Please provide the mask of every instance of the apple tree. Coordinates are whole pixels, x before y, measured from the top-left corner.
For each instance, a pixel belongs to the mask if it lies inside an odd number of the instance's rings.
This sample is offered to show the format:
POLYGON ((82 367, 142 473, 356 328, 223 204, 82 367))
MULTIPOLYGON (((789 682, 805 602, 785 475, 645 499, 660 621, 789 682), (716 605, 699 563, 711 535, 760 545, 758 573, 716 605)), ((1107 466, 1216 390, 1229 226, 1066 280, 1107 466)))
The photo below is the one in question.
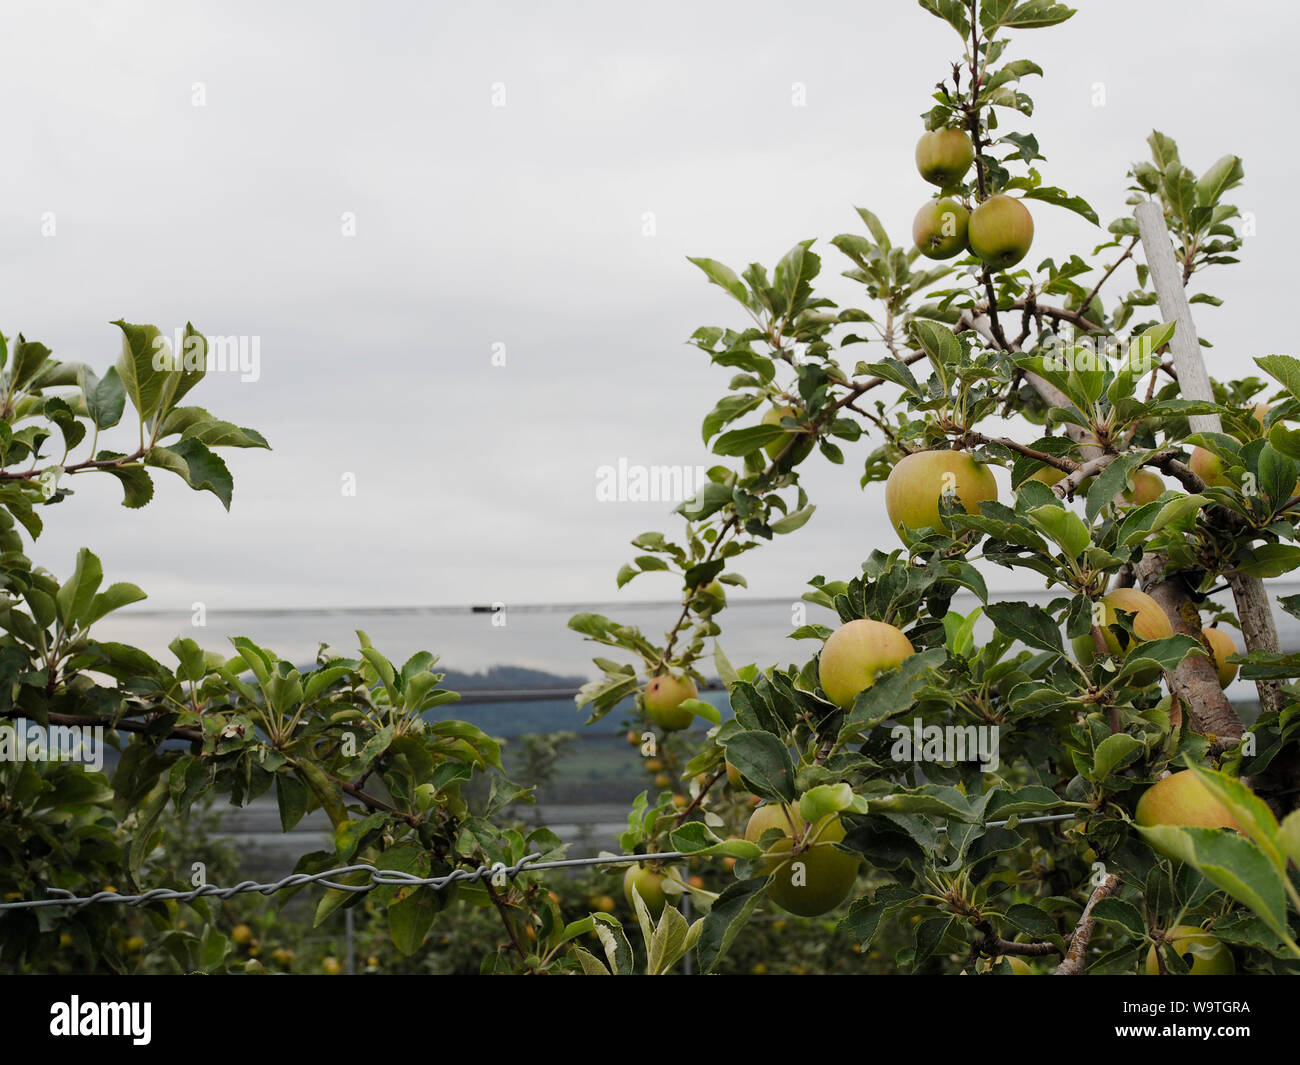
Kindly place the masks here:
MULTIPOLYGON (((158 899, 141 904, 153 933, 132 944, 114 903, 13 908, 9 904, 51 900, 58 889, 79 896, 202 888, 201 853, 182 863, 161 861, 164 833, 201 801, 219 797, 236 806, 273 793, 286 833, 311 811, 324 810, 332 830, 332 848, 302 856, 296 871, 309 874, 353 864, 436 878, 459 868, 515 864, 527 853, 558 854, 559 840, 543 827, 527 832, 507 825, 500 811, 530 795, 502 773, 500 744, 470 724, 443 718, 456 693, 441 688, 436 656, 423 652, 394 664, 358 632, 359 653, 345 658, 324 647, 306 669, 240 636, 224 651, 203 648, 190 635, 177 635, 164 662, 135 647, 98 637, 97 625, 112 612, 146 597, 135 584, 105 582, 100 560, 83 548, 62 579, 28 557, 48 515, 65 514, 80 478, 105 475, 120 481, 126 508, 143 508, 155 494, 155 475, 172 475, 230 507, 234 483, 220 450, 268 447, 263 436, 186 402, 206 373, 206 340, 190 326, 177 353, 155 327, 119 322, 122 355, 100 376, 85 364, 59 361, 40 342, 0 339, 0 799, 0 904, 0 967, 17 972, 50 971, 55 950, 82 971, 216 971, 235 962, 210 898, 158 899), (114 747, 101 772, 87 767, 85 756, 102 741, 114 747)), ((534 876, 523 875, 502 886, 483 880, 440 890, 389 884, 371 891, 368 904, 384 914, 396 949, 418 951, 440 913, 456 900, 498 912, 509 952, 524 958, 524 901, 547 895, 534 876)), ((317 923, 365 896, 328 889, 315 901, 317 923)), ((363 869, 339 878, 358 887, 371 879, 363 869)), ((277 893, 277 906, 304 889, 277 893)))
MULTIPOLYGON (((1194 173, 1170 137, 1156 131, 1114 195, 1125 204, 1104 229, 1095 208, 1046 176, 1049 137, 1031 132, 1029 83, 1044 71, 1022 51, 1030 31, 1067 22, 1072 9, 1048 0, 921 0, 920 7, 955 32, 953 55, 918 122, 918 191, 930 183, 909 243, 899 241, 864 207, 857 228, 830 241, 861 306, 838 306, 815 290, 824 257, 805 239, 770 269, 691 260, 731 299, 732 323, 697 329, 692 344, 732 377, 701 428, 719 462, 696 497, 678 508, 684 532, 641 534, 617 583, 669 571, 683 583, 681 615, 661 642, 605 616, 577 615, 570 627, 611 651, 578 701, 597 719, 636 692, 644 715, 647 684, 678 692, 670 729, 661 703, 632 724, 650 752, 682 750, 675 785, 641 797, 622 843, 644 853, 685 852, 735 860, 735 880, 717 894, 680 887, 705 914, 689 927, 671 905, 656 924, 639 905, 648 944, 690 943, 704 972, 716 967, 759 909, 837 915, 864 951, 895 927, 908 938, 881 967, 913 973, 1300 971, 1300 811, 1299 655, 1281 653, 1263 580, 1300 568, 1300 359, 1261 353, 1253 376, 1217 383, 1205 378, 1188 307, 1219 302, 1204 283, 1242 249, 1232 197, 1244 166, 1231 154, 1194 173), (811 461, 845 464, 844 446, 867 439, 861 483, 883 482, 895 546, 871 551, 857 574, 810 574, 804 599, 836 620, 799 624, 790 636, 807 648, 792 665, 732 665, 722 651, 727 589, 744 585, 743 555, 816 519, 799 471, 811 461), (1070 210, 1099 228, 1094 247, 1063 251, 1034 246, 1033 216, 1070 210), (995 566, 1044 587, 1045 602, 1005 602, 987 588, 995 566), (723 721, 693 694, 709 670, 724 680, 734 715, 723 721), (1236 672, 1257 685, 1261 709, 1248 724, 1223 691, 1236 672), (677 730, 692 711, 708 732, 677 730), (974 597, 975 609, 954 610, 959 591, 974 597)), ((886 525, 884 514, 862 513, 864 539, 886 525)), ((1300 596, 1278 604, 1299 617, 1300 596)))

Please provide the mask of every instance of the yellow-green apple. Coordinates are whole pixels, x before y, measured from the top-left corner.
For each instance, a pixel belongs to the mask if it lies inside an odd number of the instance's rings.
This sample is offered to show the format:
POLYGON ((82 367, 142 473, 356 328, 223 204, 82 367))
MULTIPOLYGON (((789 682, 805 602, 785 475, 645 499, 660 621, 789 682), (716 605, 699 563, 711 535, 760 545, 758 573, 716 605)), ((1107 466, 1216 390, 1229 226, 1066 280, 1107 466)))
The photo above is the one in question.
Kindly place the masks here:
MULTIPOLYGON (((1199 927, 1186 925, 1178 925, 1167 933, 1175 952, 1183 958, 1190 975, 1229 975, 1235 973, 1235 963, 1230 949, 1215 937, 1199 927)), ((1159 976, 1160 970, 1157 955, 1157 948, 1154 944, 1149 950, 1146 963, 1146 974, 1159 976)))
MULTIPOLYGON (((815 438, 812 433, 787 430, 788 433, 799 438, 792 449, 789 460, 791 465, 799 463, 808 456, 815 444, 815 438)), ((769 409, 761 419, 761 424, 779 426, 784 418, 798 420, 799 412, 789 405, 769 409)), ((783 452, 790 441, 790 436, 775 439, 764 445, 764 450, 770 459, 775 459, 783 452)))
POLYGON ((1146 470, 1138 470, 1133 475, 1133 487, 1122 492, 1124 502, 1140 506, 1154 501, 1162 495, 1165 489, 1164 483, 1158 475, 1146 470))
MULTIPOLYGON (((1117 611, 1132 614, 1131 623, 1133 635, 1138 642, 1167 638, 1173 636, 1173 629, 1168 617, 1158 603, 1148 594, 1133 588, 1119 588, 1107 593, 1102 599, 1103 620, 1100 626, 1109 652, 1118 657, 1126 655, 1129 648, 1121 646, 1120 639, 1109 627, 1118 621, 1117 611)), ((1097 649, 1095 641, 1090 633, 1076 638, 1073 642, 1076 658, 1085 666, 1092 664, 1097 649)))
POLYGON ((769 845, 762 861, 763 870, 774 877, 768 888, 768 895, 783 909, 800 916, 816 916, 826 913, 841 903, 853 889, 860 863, 858 858, 832 846, 844 838, 845 832, 837 814, 829 814, 817 821, 810 834, 796 807, 784 804, 764 804, 754 811, 746 827, 745 839, 758 844, 766 830, 777 829, 783 834, 769 845), (802 843, 805 839, 816 840, 810 845, 795 851, 796 838, 802 843))
POLYGON ((1029 251, 1034 235, 1034 224, 1030 212, 1019 200, 1003 194, 996 194, 979 204, 971 214, 968 224, 968 240, 971 251, 990 267, 999 270, 1007 269, 1021 261, 1029 251))
POLYGON ((915 652, 912 644, 899 629, 887 623, 866 619, 847 622, 828 637, 819 658, 819 678, 822 689, 830 700, 843 709, 850 708, 858 694, 873 685, 878 672, 896 667, 915 652))
POLYGON ((644 693, 644 705, 652 721, 664 731, 673 731, 688 728, 694 717, 693 711, 679 707, 685 700, 698 698, 698 689, 689 677, 676 677, 663 673, 650 679, 644 693))
POLYGON ((636 912, 632 894, 633 886, 641 897, 651 915, 657 918, 663 911, 667 898, 667 892, 663 889, 665 880, 670 879, 679 880, 675 870, 670 869, 665 871, 637 863, 628 867, 624 877, 623 890, 629 905, 636 912))
POLYGON ((1027 481, 1036 481, 1050 487, 1054 485, 1067 476, 1066 472, 1055 467, 1045 465, 1024 480, 1027 481))
POLYGON ((916 144, 915 160, 919 173, 929 183, 945 188, 956 184, 963 178, 974 160, 974 148, 967 134, 958 129, 941 129, 924 133, 916 144))
POLYGON ((914 219, 912 232, 914 241, 921 253, 931 259, 944 260, 954 257, 966 250, 967 232, 969 213, 965 207, 956 200, 945 198, 930 201, 921 207, 914 219))
POLYGON ((904 457, 891 472, 886 483, 886 508, 891 523, 906 543, 910 542, 903 529, 942 528, 939 503, 940 496, 951 490, 967 514, 978 514, 980 500, 997 500, 997 485, 991 471, 966 452, 946 450, 917 452, 904 457))
POLYGON ((1235 678, 1238 671, 1238 665, 1225 661, 1229 656, 1237 654, 1238 649, 1230 635, 1219 628, 1208 628, 1202 630, 1204 638, 1212 653, 1221 687, 1226 688, 1235 678))
MULTIPOLYGON (((1190 469, 1210 487, 1226 487, 1233 484, 1225 474, 1222 460, 1211 452, 1197 445, 1193 450, 1188 464, 1190 469)), ((1267 404, 1262 402, 1254 405, 1252 409, 1253 415, 1263 429, 1271 407, 1267 404)))
POLYGON ((1239 829, 1239 825, 1228 811, 1208 790, 1193 771, 1188 770, 1175 773, 1159 781, 1146 790, 1138 802, 1135 812, 1135 823, 1144 827, 1163 825, 1187 827, 1239 829))

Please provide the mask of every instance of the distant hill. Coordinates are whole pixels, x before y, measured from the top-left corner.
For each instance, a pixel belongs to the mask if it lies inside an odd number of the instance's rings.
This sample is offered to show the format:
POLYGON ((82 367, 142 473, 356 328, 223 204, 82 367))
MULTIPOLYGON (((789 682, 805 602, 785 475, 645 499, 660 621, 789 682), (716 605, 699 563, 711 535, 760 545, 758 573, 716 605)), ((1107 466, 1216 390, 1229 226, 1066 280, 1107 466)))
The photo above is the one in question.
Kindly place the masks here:
POLYGON ((479 690, 518 690, 567 688, 575 691, 587 681, 581 675, 558 675, 543 671, 519 666, 497 665, 477 673, 467 673, 448 669, 441 687, 460 692, 469 692, 479 690))

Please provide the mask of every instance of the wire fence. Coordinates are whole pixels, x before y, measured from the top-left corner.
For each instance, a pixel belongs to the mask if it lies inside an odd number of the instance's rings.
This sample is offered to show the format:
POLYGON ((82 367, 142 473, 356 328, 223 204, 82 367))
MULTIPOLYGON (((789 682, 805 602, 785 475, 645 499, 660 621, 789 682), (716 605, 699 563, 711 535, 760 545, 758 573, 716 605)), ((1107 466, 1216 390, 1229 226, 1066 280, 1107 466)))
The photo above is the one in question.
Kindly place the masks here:
MULTIPOLYGON (((677 851, 639 854, 609 855, 539 862, 540 851, 526 855, 511 866, 500 862, 470 870, 456 870, 439 877, 421 877, 399 870, 382 869, 366 864, 353 864, 313 873, 293 873, 269 884, 247 881, 225 888, 214 885, 203 885, 187 891, 159 888, 138 894, 103 891, 87 896, 79 896, 62 888, 47 888, 50 898, 38 900, 19 900, 0 903, 0 911, 64 906, 81 907, 101 903, 137 906, 156 901, 172 900, 189 902, 202 897, 230 898, 236 895, 256 892, 266 895, 310 884, 318 884, 330 889, 362 894, 380 887, 426 887, 442 890, 456 883, 476 883, 486 879, 496 884, 511 880, 523 873, 590 866, 672 861, 704 855, 677 851), (342 884, 338 878, 357 873, 368 873, 369 883, 342 884)), ((1076 819, 1077 814, 1069 813, 986 822, 982 827, 1004 827, 1014 820, 1018 824, 1045 823, 1076 819)))

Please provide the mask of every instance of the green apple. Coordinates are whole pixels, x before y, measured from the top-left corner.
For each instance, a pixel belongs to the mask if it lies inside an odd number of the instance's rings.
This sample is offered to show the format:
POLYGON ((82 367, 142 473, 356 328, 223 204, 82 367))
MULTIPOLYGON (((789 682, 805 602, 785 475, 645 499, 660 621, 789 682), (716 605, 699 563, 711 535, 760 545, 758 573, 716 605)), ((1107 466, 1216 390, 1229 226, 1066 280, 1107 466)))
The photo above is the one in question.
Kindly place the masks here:
POLYGON ((1228 487, 1232 485, 1231 480, 1226 476, 1222 460, 1206 449, 1198 446, 1193 449, 1188 466, 1209 487, 1228 487))
MULTIPOLYGON (((1183 957, 1190 975, 1230 975, 1235 973, 1235 963, 1230 949, 1211 934, 1196 926, 1178 925, 1167 934, 1176 953, 1183 957)), ((1154 944, 1149 950, 1146 963, 1146 974, 1159 976, 1160 970, 1157 955, 1157 948, 1154 944)))
POLYGON ((921 253, 931 259, 946 260, 964 252, 967 246, 967 230, 969 213, 965 207, 956 200, 944 198, 930 201, 921 207, 914 219, 912 232, 914 241, 921 253))
POLYGON ((1212 654, 1221 687, 1225 688, 1232 683, 1238 671, 1238 665, 1226 662, 1227 657, 1238 653, 1238 648, 1230 635, 1219 628, 1209 628, 1201 630, 1212 654))
POLYGON ((1208 790, 1192 770, 1185 770, 1171 775, 1157 782, 1145 791, 1135 809, 1135 822, 1144 827, 1163 825, 1187 827, 1239 829, 1239 825, 1228 811, 1208 790))
POLYGON ((1165 485, 1161 478, 1155 473, 1145 470, 1138 470, 1133 475, 1133 488, 1124 490, 1121 494, 1124 502, 1135 505, 1144 505, 1158 499, 1164 493, 1165 485))
MULTIPOLYGON (((791 466, 797 464, 809 455, 816 442, 815 436, 805 431, 801 433, 795 430, 786 430, 792 435, 801 437, 792 448, 788 461, 791 466)), ((761 419, 761 424, 780 426, 784 418, 798 420, 800 413, 790 406, 782 406, 769 409, 761 419)), ((764 450, 770 459, 776 459, 785 449, 790 439, 786 437, 774 440, 764 445, 764 450)))
POLYGON ((915 161, 920 175, 929 183, 945 188, 956 184, 962 180, 974 160, 974 148, 966 133, 956 129, 942 129, 923 133, 916 146, 915 161))
POLYGON ((968 240, 971 251, 989 266, 997 270, 1005 270, 1020 262, 1028 252, 1034 236, 1034 226, 1032 216, 1026 207, 1018 200, 1002 194, 995 194, 977 206, 970 216, 968 227, 968 240))
POLYGON ((636 912, 632 894, 634 886, 652 916, 656 918, 661 914, 668 899, 668 894, 664 889, 664 881, 670 879, 679 880, 674 870, 661 870, 637 863, 629 866, 624 876, 623 889, 629 906, 636 912))
MULTIPOLYGON (((1129 648, 1121 646, 1120 639, 1109 627, 1118 621, 1117 610, 1132 614, 1131 624, 1136 641, 1146 641, 1167 638, 1173 636, 1173 629, 1168 617, 1158 603, 1149 595, 1135 588, 1119 588, 1107 593, 1101 600, 1104 608, 1104 621, 1100 624, 1110 654, 1124 658, 1129 648)), ((1096 653, 1095 641, 1090 633, 1076 638, 1073 642, 1076 658, 1085 666, 1091 665, 1096 653)))
POLYGON ((866 619, 847 622, 828 637, 819 658, 819 678, 822 689, 830 700, 843 709, 849 709, 859 693, 873 685, 878 672, 896 667, 915 652, 912 644, 899 629, 887 623, 866 619))
POLYGON ((802 916, 817 916, 828 912, 843 902, 854 886, 860 863, 858 857, 835 848, 833 844, 843 840, 845 832, 837 814, 828 814, 817 822, 809 838, 816 839, 812 845, 795 851, 795 840, 804 838, 806 826, 795 805, 765 804, 755 810, 746 827, 745 839, 758 843, 766 830, 777 829, 783 836, 771 843, 762 861, 763 870, 774 877, 767 890, 770 898, 788 912, 802 916))
POLYGON ((694 719, 694 713, 688 709, 681 709, 679 705, 687 699, 698 699, 698 690, 694 682, 688 677, 677 678, 667 674, 650 678, 644 693, 644 703, 646 710, 654 724, 667 732, 688 728, 694 719))
POLYGON ((1066 472, 1055 467, 1045 465, 1034 473, 1025 479, 1025 481, 1036 481, 1050 487, 1056 484, 1067 476, 1066 472))
POLYGON ((910 543, 903 527, 914 529, 926 528, 942 529, 939 504, 940 496, 951 490, 967 514, 979 513, 979 501, 997 499, 997 484, 990 470, 964 451, 918 451, 905 457, 892 470, 886 482, 886 508, 891 523, 905 543, 910 543))

